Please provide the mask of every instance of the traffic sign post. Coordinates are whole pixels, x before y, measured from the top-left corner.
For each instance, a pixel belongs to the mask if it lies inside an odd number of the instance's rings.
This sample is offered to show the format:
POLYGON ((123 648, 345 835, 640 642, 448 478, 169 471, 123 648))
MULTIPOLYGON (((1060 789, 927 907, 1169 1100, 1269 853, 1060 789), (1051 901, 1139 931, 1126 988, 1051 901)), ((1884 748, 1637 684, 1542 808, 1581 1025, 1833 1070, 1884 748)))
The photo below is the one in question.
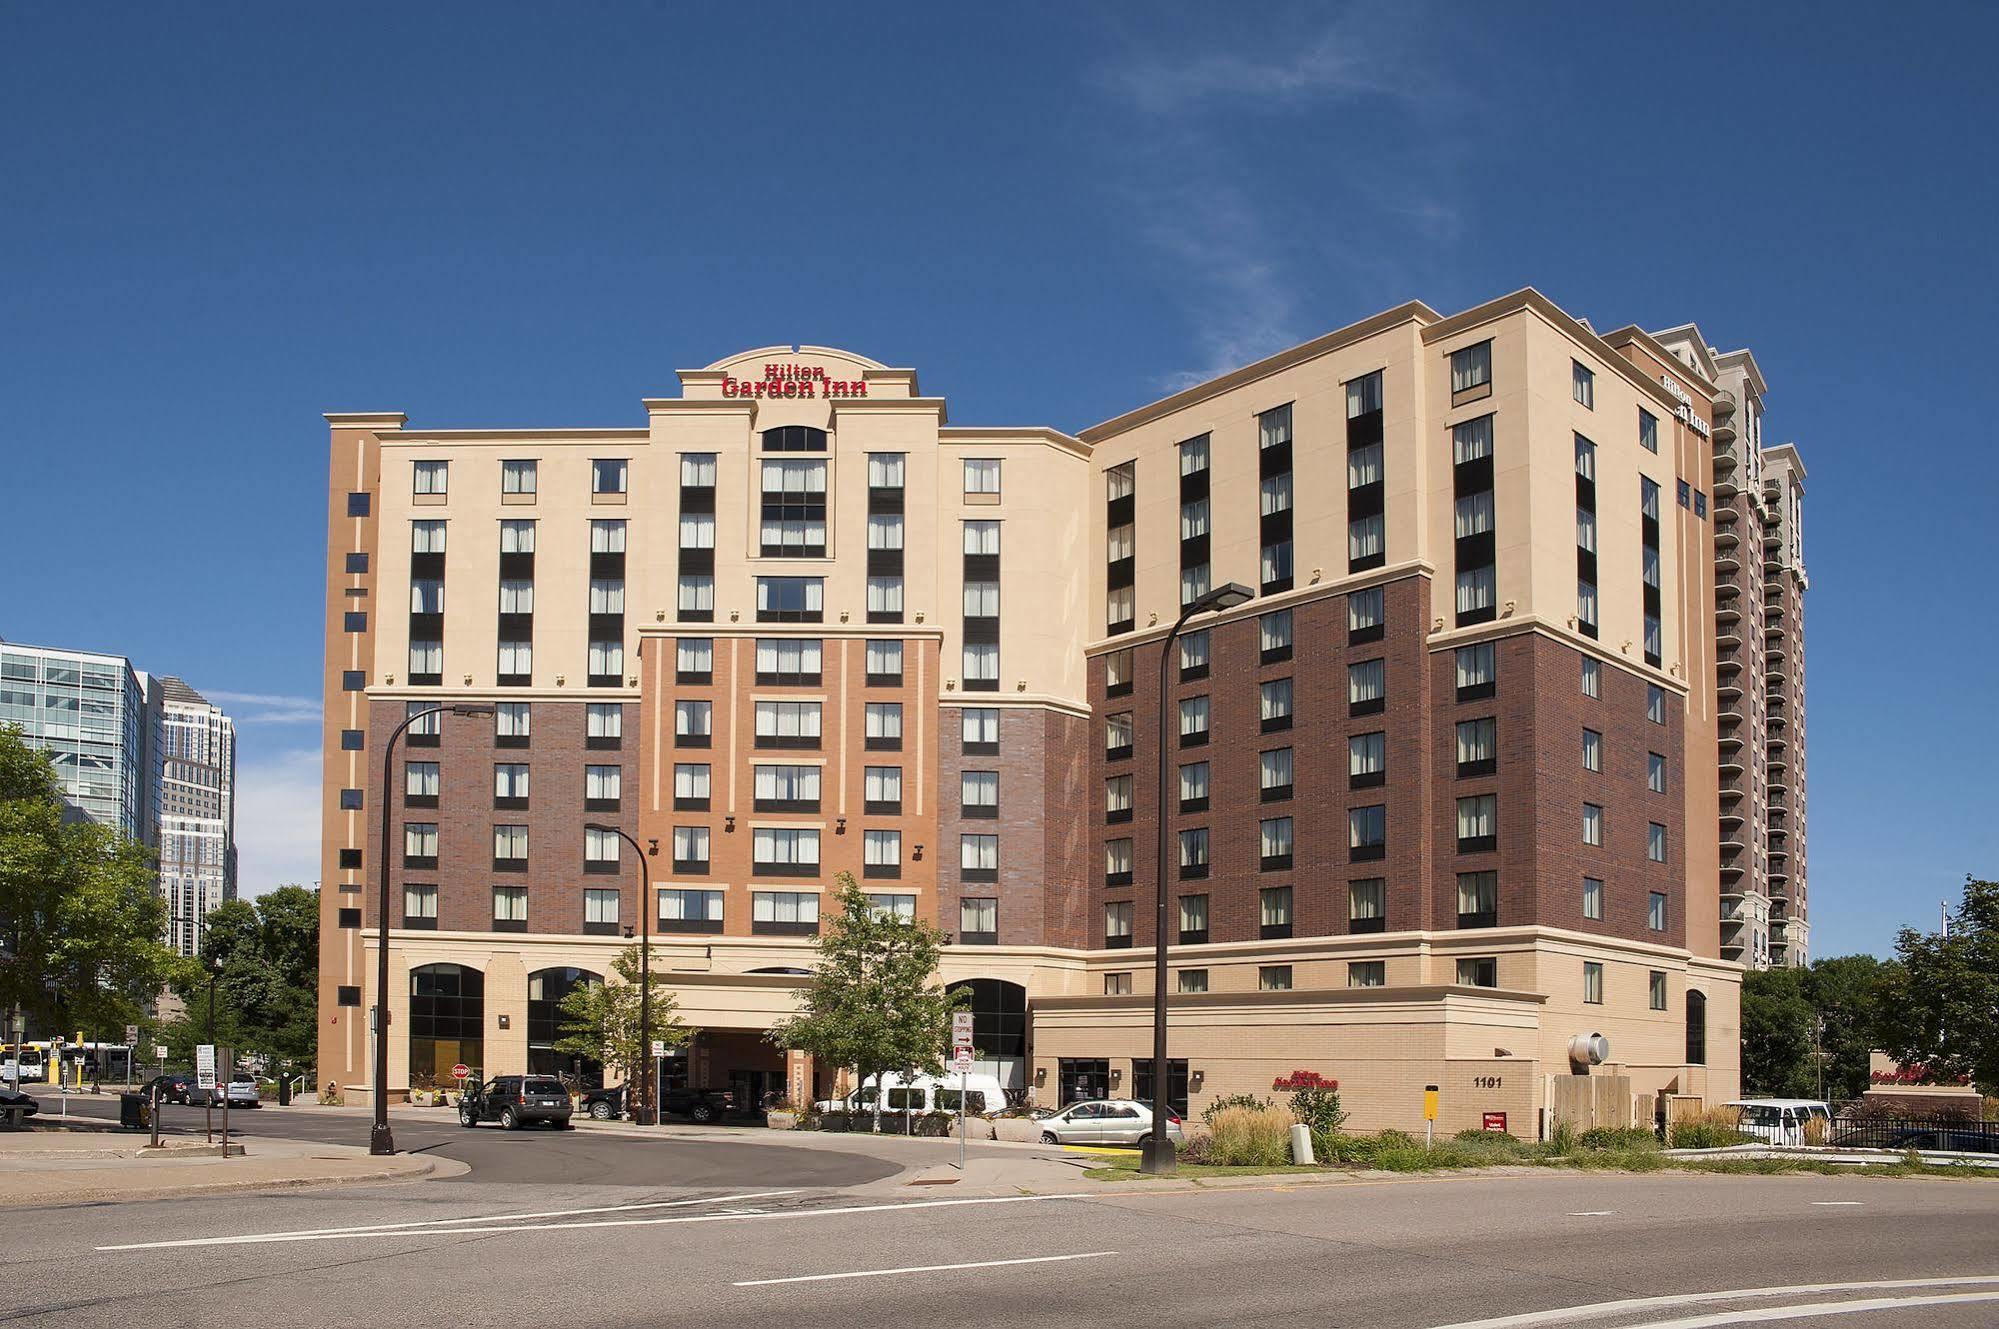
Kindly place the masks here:
POLYGON ((970 1011, 956 1011, 952 1017, 953 1064, 960 1076, 960 1094, 958 1108, 958 1124, 961 1147, 960 1170, 962 1176, 966 1168, 968 1135, 966 1119, 968 1095, 968 1075, 973 1063, 973 1043, 974 1016, 970 1011))
POLYGON ((1439 1087, 1434 1084, 1424 1086, 1424 1113, 1426 1125, 1426 1149, 1432 1147, 1433 1141, 1434 1124, 1437 1119, 1439 1103, 1439 1087))

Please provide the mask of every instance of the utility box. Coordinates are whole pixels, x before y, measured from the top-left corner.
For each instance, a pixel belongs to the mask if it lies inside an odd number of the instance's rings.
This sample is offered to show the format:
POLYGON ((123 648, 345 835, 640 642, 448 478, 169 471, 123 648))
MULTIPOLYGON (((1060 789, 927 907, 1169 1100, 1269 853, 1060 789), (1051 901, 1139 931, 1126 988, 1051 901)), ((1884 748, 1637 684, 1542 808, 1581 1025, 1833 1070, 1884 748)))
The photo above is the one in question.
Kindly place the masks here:
POLYGON ((121 1092, 120 1096, 120 1115, 119 1120, 121 1128, 131 1130, 151 1130, 151 1108, 146 1094, 131 1092, 121 1092))

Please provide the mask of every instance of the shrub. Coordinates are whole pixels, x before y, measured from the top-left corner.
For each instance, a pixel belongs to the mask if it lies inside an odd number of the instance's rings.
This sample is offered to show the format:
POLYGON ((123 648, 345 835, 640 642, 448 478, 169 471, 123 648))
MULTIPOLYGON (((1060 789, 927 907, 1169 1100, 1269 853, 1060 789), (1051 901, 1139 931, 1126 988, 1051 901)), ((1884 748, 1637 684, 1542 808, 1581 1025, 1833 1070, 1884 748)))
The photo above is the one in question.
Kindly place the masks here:
POLYGON ((1702 1114, 1669 1124, 1668 1143, 1673 1148, 1718 1148, 1754 1141, 1754 1137, 1745 1134, 1738 1129, 1739 1116, 1735 1108, 1708 1108, 1702 1114))
POLYGON ((1288 1110, 1266 1107, 1226 1107, 1209 1117, 1208 1162, 1232 1166, 1282 1166, 1290 1162, 1290 1129, 1294 1122, 1288 1110))
POLYGON ((1232 1094, 1212 1101, 1201 1113, 1202 1122, 1212 1129, 1216 1118, 1221 1112, 1233 1109, 1264 1110, 1275 1106, 1271 1100, 1248 1094, 1232 1094))
POLYGON ((1315 1143, 1321 1135, 1329 1136, 1339 1131, 1347 1117, 1336 1089, 1328 1086, 1311 1086, 1294 1091, 1290 1099, 1290 1109, 1297 1121, 1306 1125, 1312 1133, 1315 1143))
POLYGON ((1547 1142, 1547 1151, 1554 1156, 1565 1156, 1574 1152, 1578 1145, 1578 1135, 1572 1123, 1565 1119, 1557 1119, 1550 1131, 1547 1142))
POLYGON ((1657 1142, 1654 1133, 1649 1129, 1637 1127, 1595 1127, 1582 1132, 1578 1138, 1579 1145, 1584 1149, 1626 1151, 1642 1150, 1656 1147, 1657 1142))

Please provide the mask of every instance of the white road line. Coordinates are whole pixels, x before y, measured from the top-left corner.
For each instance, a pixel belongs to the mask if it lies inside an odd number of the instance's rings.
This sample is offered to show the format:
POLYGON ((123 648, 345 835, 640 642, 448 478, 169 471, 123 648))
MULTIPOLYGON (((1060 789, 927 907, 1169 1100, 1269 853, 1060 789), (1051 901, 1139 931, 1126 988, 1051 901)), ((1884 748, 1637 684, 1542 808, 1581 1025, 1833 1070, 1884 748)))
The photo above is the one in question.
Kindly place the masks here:
POLYGON ((995 1205, 1092 1198, 1084 1193, 968 1198, 755 1213, 722 1213, 652 1218, 615 1219, 599 1222, 520 1223, 486 1226, 441 1226, 437 1223, 464 1222, 468 1220, 442 1220, 421 1226, 364 1228, 285 1232, 173 1240, 97 1247, 99 1252, 340 1240, 377 1237, 475 1235, 537 1231, 587 1230, 700 1223, 768 1221, 962 1206, 995 1205))
POLYGON ((1095 1251, 1089 1252, 936 1265, 910 1266, 882 1269, 740 1281, 733 1283, 737 1288, 867 1278, 901 1274, 937 1272, 1082 1260, 1117 1255, 1117 1251, 1095 1251))
POLYGON ((1999 1284, 1999 1276, 1969 1276, 1777 1286, 1634 1298, 1559 1308, 1437 1326, 1432 1329, 1503 1329, 1583 1321, 1648 1310, 1664 1309, 1741 1299, 1767 1299, 1838 1292, 1887 1291, 1941 1287, 1987 1287, 1999 1284))
MULTIPOLYGON (((249 1234, 257 1237, 300 1238, 311 1236, 335 1236, 404 1231, 432 1227, 580 1216, 584 1215, 726 1203, 796 1194, 801 1192, 795 1188, 661 1202, 644 1202, 625 1205, 428 1220, 411 1220, 400 1222, 290 1231, 266 1234, 249 1234)), ((176 1243, 148 1243, 143 1245, 99 1247, 98 1250, 140 1249, 176 1243)), ((199 1244, 199 1240, 215 1241, 238 1240, 242 1238, 215 1238, 194 1240, 178 1244, 199 1244)))
POLYGON ((1630 1325, 1627 1329, 1718 1329, 1723 1326, 1772 1322, 1943 1305, 1999 1302, 1999 1292, 1982 1292, 1894 1298, 1876 1298, 1857 1301, 1801 1303, 1750 1310, 1731 1311, 1630 1325))
POLYGON ((1809 1203, 1816 1207, 1861 1207, 1865 1202, 1851 1201, 1815 1201, 1809 1203))
POLYGON ((1616 1211, 1577 1211, 1566 1214, 1566 1216, 1576 1217, 1593 1216, 1611 1216, 1616 1211))

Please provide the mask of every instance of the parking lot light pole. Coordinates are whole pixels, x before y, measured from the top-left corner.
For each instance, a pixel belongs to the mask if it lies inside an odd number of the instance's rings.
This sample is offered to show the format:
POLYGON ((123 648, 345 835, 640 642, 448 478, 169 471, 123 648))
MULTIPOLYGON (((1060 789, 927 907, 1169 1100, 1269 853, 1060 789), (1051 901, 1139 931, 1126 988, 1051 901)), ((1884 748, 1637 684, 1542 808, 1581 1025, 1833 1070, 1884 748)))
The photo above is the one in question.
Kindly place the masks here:
MULTIPOLYGON (((648 855, 635 838, 620 828, 602 823, 585 823, 586 831, 615 834, 632 847, 638 859, 641 872, 640 928, 641 932, 640 1050, 644 1069, 634 1121, 640 1125, 655 1125, 658 1121, 657 1101, 653 1094, 656 1064, 651 1054, 650 1022, 650 915, 655 905, 650 890, 648 855)), ((657 854, 657 840, 652 842, 652 853, 657 854)))
POLYGON ((492 716, 496 708, 491 704, 465 703, 436 706, 408 714, 389 736, 385 748, 380 804, 381 824, 379 871, 378 955, 376 1001, 374 1007, 374 1119, 370 1136, 370 1155, 391 1155, 396 1152, 388 1118, 386 1092, 388 1073, 388 1023, 390 872, 390 822, 392 763, 397 742, 414 722, 447 712, 463 716, 492 716))
POLYGON ((1152 1072, 1152 1127, 1143 1149, 1139 1169, 1144 1174, 1163 1175, 1176 1171, 1176 1149, 1168 1133, 1168 1095, 1170 1087, 1167 1052, 1168 910, 1167 871, 1168 859, 1169 681, 1174 643, 1188 619, 1196 614, 1233 608, 1255 597, 1250 589, 1238 583, 1223 583, 1185 606, 1162 643, 1159 682, 1158 761, 1155 812, 1157 831, 1155 866, 1154 1016, 1152 1072))

